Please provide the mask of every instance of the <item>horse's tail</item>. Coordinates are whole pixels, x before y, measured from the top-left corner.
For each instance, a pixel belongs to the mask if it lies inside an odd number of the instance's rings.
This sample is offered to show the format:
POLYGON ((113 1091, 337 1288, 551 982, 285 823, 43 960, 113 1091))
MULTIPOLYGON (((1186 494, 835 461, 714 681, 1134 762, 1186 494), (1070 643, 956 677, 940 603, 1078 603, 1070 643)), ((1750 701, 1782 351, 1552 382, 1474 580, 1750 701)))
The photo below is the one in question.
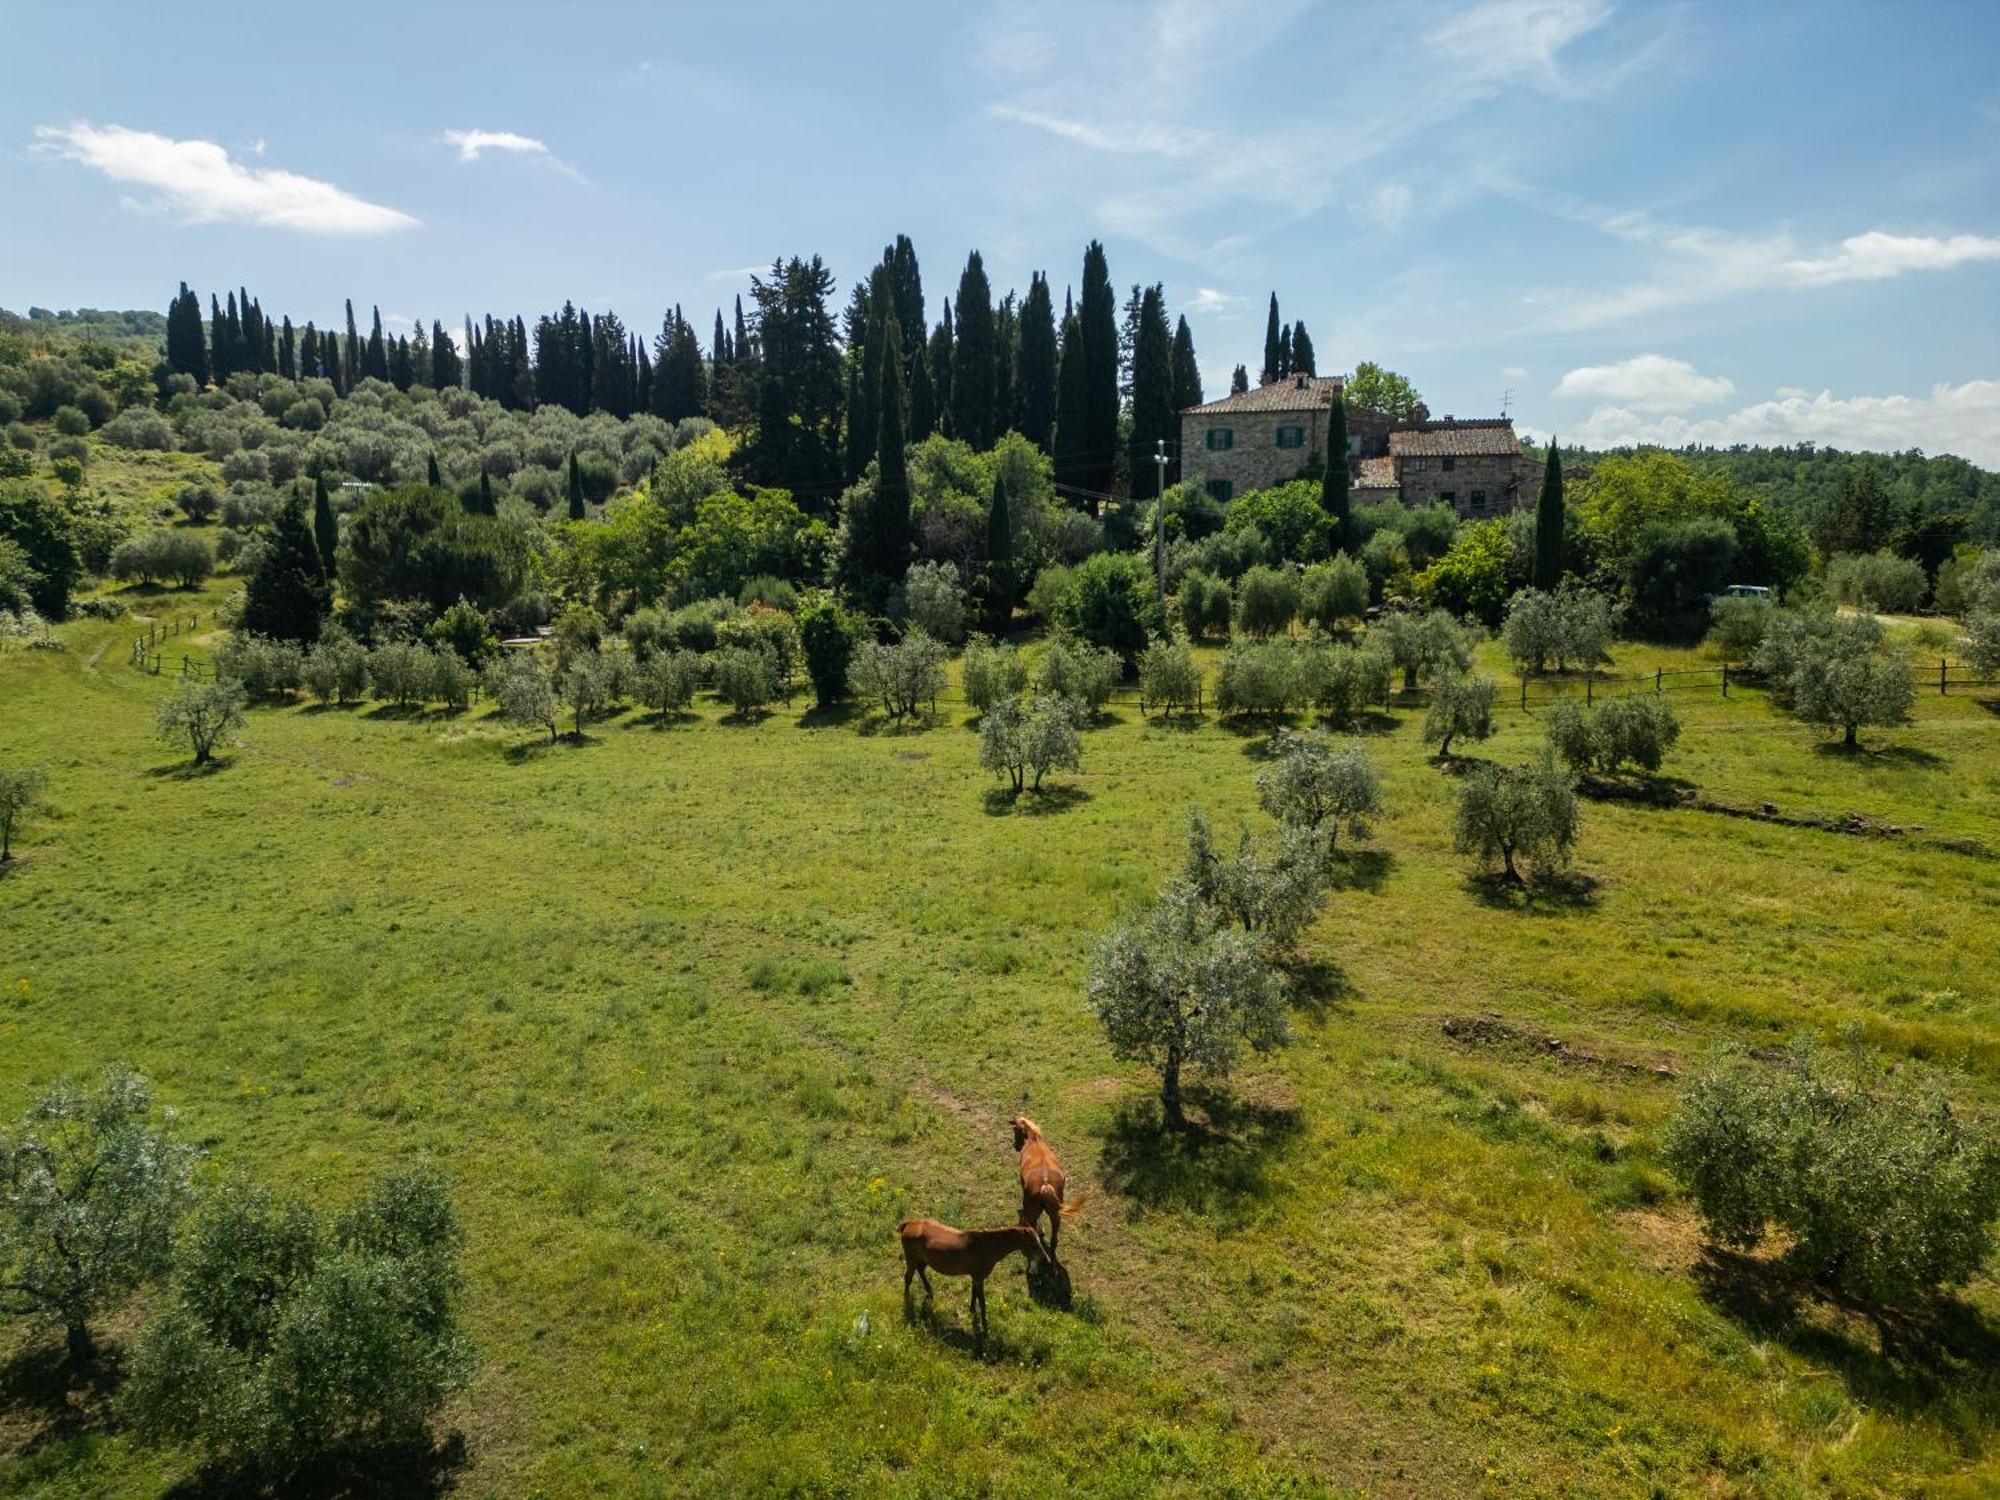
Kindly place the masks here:
POLYGON ((1068 1217, 1078 1212, 1089 1200, 1089 1194, 1070 1202, 1065 1202, 1059 1205, 1059 1211, 1062 1217, 1068 1217))

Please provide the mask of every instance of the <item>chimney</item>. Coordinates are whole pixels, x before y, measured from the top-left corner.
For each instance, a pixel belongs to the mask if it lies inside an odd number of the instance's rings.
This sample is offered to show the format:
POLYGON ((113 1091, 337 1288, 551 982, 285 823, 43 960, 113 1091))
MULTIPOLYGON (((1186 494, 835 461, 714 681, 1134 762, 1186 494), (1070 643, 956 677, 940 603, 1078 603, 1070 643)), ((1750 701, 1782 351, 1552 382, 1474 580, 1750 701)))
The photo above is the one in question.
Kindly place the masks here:
POLYGON ((1302 391, 1308 388, 1309 379, 1305 374, 1300 374, 1295 377, 1295 388, 1302 391))

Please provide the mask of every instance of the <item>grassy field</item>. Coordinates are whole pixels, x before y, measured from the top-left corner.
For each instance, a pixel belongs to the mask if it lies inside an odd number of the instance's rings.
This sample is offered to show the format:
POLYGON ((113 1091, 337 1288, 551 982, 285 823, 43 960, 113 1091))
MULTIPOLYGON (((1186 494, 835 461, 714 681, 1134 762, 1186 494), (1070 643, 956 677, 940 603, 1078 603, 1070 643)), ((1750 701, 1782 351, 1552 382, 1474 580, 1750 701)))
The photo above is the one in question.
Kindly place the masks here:
MULTIPOLYGON (((1391 812, 1350 858, 1306 949, 1316 965, 1293 1045, 1195 1102, 1208 1127, 1184 1143, 1162 1135, 1145 1076, 1112 1062, 1080 991, 1092 939, 1175 867, 1189 804, 1205 804, 1221 831, 1251 817, 1263 736, 1143 721, 1128 702, 1088 734, 1073 795, 1011 806, 992 800, 962 708, 920 733, 790 708, 741 724, 713 705, 669 728, 627 714, 555 747, 488 717, 262 707, 221 769, 193 776, 150 736, 152 702, 170 685, 126 665, 131 621, 63 626, 67 651, 0 656, 0 757, 46 763, 53 805, 0 883, 0 1118, 52 1077, 119 1057, 148 1072, 223 1168, 342 1194, 388 1163, 430 1159, 451 1177, 469 1233, 469 1311, 485 1364, 440 1427, 463 1432, 462 1494, 1986 1495, 2000 1488, 2000 1288, 1982 1279, 1919 1341, 1884 1354, 1872 1326, 1797 1299, 1759 1262, 1707 1256, 1655 1153, 1679 1074, 1719 1044, 1856 1028, 1896 1053, 1961 1062, 1968 1104, 1990 1109, 2000 1082, 2000 862, 1939 843, 1994 839, 2000 708, 1992 695, 1920 696, 1915 720, 1844 756, 1746 690, 1678 697, 1687 732, 1667 771, 1717 799, 1803 816, 1861 813, 1905 829, 1902 837, 1856 837, 1687 809, 1590 803, 1573 893, 1533 901, 1494 894, 1450 852, 1451 779, 1430 764, 1402 700, 1368 736, 1391 812), (1007 1117, 1037 1116, 1089 1201, 1064 1231, 1067 1286, 1007 1266, 992 1286, 992 1339, 972 1345, 963 1282, 941 1282, 934 1321, 903 1322, 894 1224, 907 1214, 1007 1223, 1017 1203, 1007 1117)), ((141 1450, 50 1385, 51 1342, 0 1328, 0 1494, 149 1494, 187 1480, 193 1459, 141 1450)), ((1520 758, 1540 739, 1535 718, 1508 704, 1485 758, 1520 758)), ((1630 646, 1618 666, 1634 676, 1681 658, 1630 646)))

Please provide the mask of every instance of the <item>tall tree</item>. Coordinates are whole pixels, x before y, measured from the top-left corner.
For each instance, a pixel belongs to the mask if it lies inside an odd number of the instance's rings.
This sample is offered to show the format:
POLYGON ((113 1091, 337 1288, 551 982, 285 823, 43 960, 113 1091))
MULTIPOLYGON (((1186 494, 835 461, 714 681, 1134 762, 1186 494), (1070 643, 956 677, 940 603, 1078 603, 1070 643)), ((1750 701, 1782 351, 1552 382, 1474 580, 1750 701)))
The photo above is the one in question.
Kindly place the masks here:
POLYGON ((1230 395, 1238 395, 1246 393, 1249 388, 1249 379, 1246 365, 1237 364, 1232 372, 1230 388, 1230 395))
POLYGON ((879 432, 876 485, 871 510, 874 573, 888 585, 901 580, 910 554, 910 498, 906 455, 900 359, 901 332, 890 307, 881 332, 880 383, 878 390, 879 432))
POLYGON ((908 422, 908 441, 914 443, 921 442, 936 433, 938 412, 934 386, 930 373, 930 363, 924 351, 920 350, 910 378, 910 400, 908 422))
POLYGON ((1317 377, 1316 356, 1309 333, 1302 320, 1294 323, 1291 340, 1290 373, 1317 377))
POLYGON ((331 599, 322 557, 301 505, 294 501, 281 507, 274 521, 269 539, 245 588, 240 620, 242 630, 276 640, 310 643, 317 640, 331 599))
POLYGON ((283 318, 279 342, 278 373, 287 380, 298 379, 297 356, 297 336, 288 314, 283 318))
POLYGON ((362 376, 361 363, 361 346, 351 298, 345 302, 346 322, 346 333, 342 364, 342 393, 353 388, 362 376))
POLYGON ((316 549, 320 558, 322 575, 330 580, 336 575, 339 531, 323 472, 316 472, 314 478, 314 504, 313 527, 316 549))
POLYGON ((567 475, 568 518, 574 522, 586 519, 587 512, 576 451, 573 447, 568 455, 567 475))
POLYGON ((1203 404, 1204 390, 1190 328, 1184 315, 1177 320, 1172 349, 1173 379, 1173 401, 1176 411, 1203 404))
MULTIPOLYGON (((700 415, 706 409, 705 372, 704 358, 694 330, 677 305, 665 317, 661 333, 655 341, 656 357, 651 394, 650 409, 664 420, 676 422, 700 415)), ((719 312, 716 329, 722 329, 719 312)))
POLYGON ((1045 453, 1051 452, 1056 403, 1057 336, 1047 278, 1040 272, 1035 272, 1020 311, 1016 373, 1016 424, 1018 430, 1045 453))
POLYGON ((987 561, 986 614, 989 629, 998 634, 1006 630, 1011 619, 1015 592, 1012 519, 1004 477, 996 473, 989 508, 987 534, 987 561))
POLYGON ((992 435, 995 439, 1016 426, 1016 366, 1018 350, 1018 321, 1015 295, 1011 289, 996 307, 994 319, 994 414, 992 435))
POLYGON ((941 319, 930 339, 927 357, 936 405, 936 430, 947 436, 955 436, 953 421, 952 368, 955 339, 952 306, 948 300, 944 303, 941 319))
POLYGON ((210 366, 214 383, 218 386, 225 384, 232 369, 232 343, 228 321, 222 311, 218 298, 211 291, 209 329, 210 366))
POLYGON ((1274 290, 1270 295, 1264 346, 1263 364, 1259 378, 1259 384, 1269 384, 1280 378, 1282 371, 1281 328, 1277 298, 1274 290))
POLYGON ((928 323, 919 264, 913 244, 907 235, 899 234, 885 257, 891 273, 896 314, 902 334, 901 358, 907 386, 913 384, 919 355, 925 344, 928 323))
POLYGON ((1132 418, 1128 465, 1130 496, 1137 501, 1157 497, 1163 472, 1155 457, 1159 444, 1173 447, 1177 424, 1173 396, 1174 380, 1172 338, 1167 327, 1161 287, 1154 285, 1144 289, 1132 360, 1132 418))
POLYGON ((191 375, 198 387, 208 384, 210 365, 204 337, 198 297, 182 281, 179 293, 170 304, 167 324, 165 357, 170 373, 191 375))
POLYGON ((991 290, 979 251, 971 251, 954 300, 955 338, 952 351, 951 404, 953 435, 979 452, 989 448, 995 435, 996 340, 991 290))
POLYGON ((309 321, 305 327, 299 341, 298 368, 298 379, 316 379, 322 374, 320 337, 313 323, 309 321))
POLYGON ((389 375, 386 352, 379 307, 375 307, 373 313, 371 330, 366 349, 363 370, 365 378, 387 380, 389 375))
POLYGON ((1116 470, 1119 407, 1118 386, 1119 363, 1115 297, 1103 246, 1093 239, 1085 251, 1079 319, 1084 364, 1084 451, 1082 455, 1084 488, 1100 493, 1110 493, 1116 470))
POLYGON ((1279 350, 1278 377, 1282 379, 1293 373, 1292 329, 1288 326, 1280 330, 1279 350))
POLYGON ((479 514, 493 517, 497 512, 497 507, 491 484, 490 474, 482 468, 477 489, 476 509, 479 514))
POLYGON ((427 456, 427 470, 426 483, 431 488, 443 488, 443 483, 434 448, 427 456))
POLYGON ((818 255, 809 260, 774 261, 769 276, 753 278, 753 297, 758 309, 755 332, 757 401, 754 431, 740 458, 745 474, 755 482, 790 489, 803 507, 823 515, 830 511, 842 487, 841 423, 844 386, 836 320, 828 304, 835 280, 818 255))
POLYGON ((1559 447, 1552 434, 1537 508, 1533 582, 1536 588, 1552 593, 1560 584, 1564 570, 1565 499, 1559 447))
MULTIPOLYGON (((1054 479, 1066 492, 1087 488, 1090 475, 1088 460, 1088 430, 1086 357, 1080 321, 1073 312, 1065 316, 1060 337, 1053 449, 1054 479)), ((1097 513, 1097 500, 1065 492, 1063 499, 1072 506, 1084 500, 1093 516, 1097 513)))
POLYGON ((1354 544, 1351 502, 1346 409, 1343 394, 1336 389, 1329 414, 1327 447, 1322 485, 1322 509, 1333 524, 1335 549, 1352 554, 1359 550, 1354 544))
POLYGON ((431 337, 431 384, 438 390, 455 389, 461 384, 462 364, 459 354, 443 331, 439 321, 433 319, 431 337))
POLYGON ((886 259, 872 271, 868 281, 856 285, 848 313, 847 356, 849 376, 844 470, 849 484, 859 479, 876 452, 880 438, 880 400, 883 320, 893 310, 894 292, 886 259))
POLYGON ((388 360, 388 379, 398 390, 407 391, 415 381, 414 364, 407 338, 398 337, 389 341, 388 360))

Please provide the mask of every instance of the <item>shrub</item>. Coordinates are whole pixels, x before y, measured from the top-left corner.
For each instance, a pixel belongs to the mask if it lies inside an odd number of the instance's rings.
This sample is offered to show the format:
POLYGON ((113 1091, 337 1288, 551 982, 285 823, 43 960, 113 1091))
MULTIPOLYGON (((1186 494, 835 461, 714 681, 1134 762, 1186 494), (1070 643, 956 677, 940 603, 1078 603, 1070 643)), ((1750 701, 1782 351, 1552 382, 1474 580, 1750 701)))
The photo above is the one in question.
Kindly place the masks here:
POLYGON ((19 827, 40 801, 45 781, 44 772, 37 766, 0 767, 0 864, 11 859, 11 842, 19 827))
POLYGON ((766 574, 760 574, 746 580, 738 591, 737 602, 747 608, 754 604, 761 604, 769 608, 790 613, 796 612, 799 602, 799 592, 789 581, 766 574))
POLYGON ((1440 759, 1449 758, 1452 740, 1459 738, 1483 740, 1493 732, 1492 714, 1497 686, 1492 678, 1449 671, 1436 680, 1430 705, 1423 726, 1424 743, 1438 745, 1437 754, 1440 759))
POLYGON ((221 499, 213 487, 206 484, 195 483, 182 486, 176 493, 175 504, 192 523, 201 524, 211 520, 220 509, 221 499))
POLYGON ((1386 700, 1391 669, 1388 657, 1378 650, 1337 645, 1320 638, 1295 648, 1295 700, 1312 706, 1329 721, 1341 725, 1351 724, 1369 704, 1386 700))
POLYGON ((122 411, 103 426, 99 435, 107 443, 130 450, 171 451, 175 445, 175 432, 166 418, 147 408, 135 406, 122 411))
POLYGON ((337 636, 314 646, 303 658, 300 674, 304 687, 322 703, 345 704, 361 700, 366 694, 369 680, 368 651, 346 636, 337 636))
POLYGON ((796 617, 806 669, 819 707, 830 707, 847 693, 851 660, 861 624, 829 591, 813 591, 804 598, 796 617))
POLYGON ((1341 551, 1327 562, 1309 567, 1302 574, 1300 590, 1300 616, 1308 623, 1330 632, 1365 615, 1370 598, 1369 577, 1362 564, 1341 551))
POLYGON ((148 585, 170 578, 184 588, 195 588, 213 572, 214 556, 200 537, 183 532, 160 529, 119 543, 110 555, 108 570, 112 576, 124 581, 137 581, 148 585))
POLYGON ((1579 811, 1573 783, 1545 750, 1538 762, 1513 767, 1477 766, 1461 782, 1454 826, 1455 851, 1473 856, 1486 868, 1498 859, 1508 880, 1522 883, 1516 859, 1525 860, 1539 876, 1566 865, 1577 835, 1579 811))
POLYGON ((593 653, 577 652, 561 667, 553 685, 561 705, 572 714, 574 738, 583 738, 585 724, 606 706, 609 696, 607 675, 602 659, 593 653))
POLYGON ((547 728, 552 745, 558 737, 560 705, 550 673, 531 653, 523 652, 519 654, 503 654, 492 663, 486 674, 487 690, 496 702, 503 717, 514 723, 547 728))
POLYGON ((1075 592, 1073 570, 1061 564, 1048 564, 1037 573, 1024 601, 1032 614, 1047 622, 1056 623, 1069 608, 1075 592))
POLYGON ((174 1302, 147 1328, 134 1351, 129 1378, 118 1399, 120 1413, 144 1441, 199 1444, 211 1461, 230 1460, 272 1481, 336 1446, 406 1444, 423 1440, 431 1416, 470 1378, 476 1359, 459 1325, 461 1231, 442 1182, 428 1173, 381 1177, 360 1204, 329 1223, 310 1205, 238 1186, 212 1199, 197 1222, 174 1302))
POLYGON ((147 1281, 164 1273, 171 1262, 174 1229, 191 1196, 196 1149, 177 1140, 172 1111, 156 1110, 147 1079, 121 1066, 106 1068, 93 1088, 64 1080, 38 1097, 11 1135, 0 1136, 0 1307, 45 1318, 64 1328, 72 1361, 85 1361, 95 1352, 89 1325, 147 1281))
POLYGON ((1377 774, 1358 744, 1338 749, 1325 733, 1281 731, 1273 758, 1255 777, 1261 807, 1284 825, 1307 828, 1322 836, 1331 850, 1343 826, 1355 838, 1367 837, 1371 818, 1381 815, 1382 804, 1377 774))
POLYGON ((663 643, 671 648, 687 650, 702 654, 712 652, 718 646, 717 631, 721 621, 738 616, 743 610, 733 600, 718 597, 694 602, 673 611, 666 617, 663 643))
POLYGON ((1015 696, 999 700, 982 716, 980 735, 980 764, 984 768, 1010 776, 1011 789, 1017 796, 1025 789, 1040 792, 1045 774, 1054 769, 1080 771, 1081 753, 1080 727, 1088 711, 1078 700, 1047 696, 1026 699, 1015 696))
POLYGON ((217 679, 238 682, 248 696, 255 698, 293 691, 303 683, 303 655, 296 643, 239 632, 215 651, 213 660, 217 679))
POLYGON ((1915 610, 1923 600, 1928 581, 1922 564, 1884 549, 1874 553, 1837 555, 1827 562, 1825 572, 1826 592, 1837 602, 1872 611, 1903 613, 1915 610))
POLYGON ((1289 713, 1297 699, 1298 655, 1289 643, 1284 641, 1234 642, 1224 655, 1214 695, 1217 711, 1226 716, 1254 716, 1272 718, 1289 713))
POLYGON ((1332 519, 1324 508, 1317 480, 1296 480, 1238 496, 1228 507, 1224 529, 1234 533, 1253 528, 1267 540, 1279 559, 1302 564, 1327 558, 1335 539, 1332 519))
POLYGON ((74 405, 64 405, 57 408, 53 415, 52 424, 55 432, 64 436, 81 437, 90 431, 90 420, 86 413, 74 405))
POLYGON ((726 646, 717 651, 712 660, 711 676, 716 692, 728 703, 739 717, 747 716, 766 707, 776 694, 776 674, 771 656, 763 650, 746 646, 726 646))
POLYGON ((429 659, 429 696, 454 710, 468 709, 477 679, 474 669, 456 652, 447 646, 437 646, 425 653, 429 659))
POLYGON ((687 710, 701 679, 701 661, 690 651, 655 652, 640 660, 633 673, 633 688, 638 700, 663 718, 687 710))
POLYGON ((1892 1070, 1859 1046, 1835 1049, 1801 1038, 1776 1065, 1733 1054, 1701 1073, 1686 1087, 1665 1138, 1665 1159, 1687 1189, 1710 1237, 1739 1250, 1754 1247, 1774 1228, 1788 1237, 1787 1263, 1826 1289, 1871 1306, 1893 1305, 1968 1279, 1991 1252, 1995 1212, 2000 1210, 2000 1157, 1991 1126, 1957 1113, 1936 1081, 1905 1067, 1892 1070))
POLYGON ((1751 659, 1761 644, 1773 612, 1772 602, 1766 597, 1723 594, 1711 603, 1708 641, 1728 659, 1741 662, 1751 659))
POLYGON ((1191 640, 1228 634, 1233 614, 1233 600, 1229 586, 1224 580, 1200 569, 1191 569, 1182 576, 1176 600, 1176 605, 1182 625, 1191 640))
POLYGON ((1201 698, 1202 675, 1189 646, 1184 642, 1163 640, 1154 641, 1142 654, 1139 661, 1140 694, 1146 705, 1162 705, 1170 714, 1176 709, 1194 709, 1201 698))
POLYGON ((1058 634, 1047 642, 1036 672, 1036 683, 1044 695, 1081 701, 1094 713, 1102 709, 1116 691, 1123 677, 1123 664, 1117 653, 1108 648, 1095 648, 1081 640, 1058 634))
POLYGON ((1019 694, 1026 686, 1028 675, 1027 665, 1013 645, 994 643, 984 638, 975 638, 966 648, 962 661, 962 687, 967 703, 982 715, 999 701, 1019 694))
POLYGON ((425 638, 434 646, 454 652, 461 662, 474 669, 482 667, 499 649, 498 639, 489 627, 485 614, 462 598, 437 617, 425 630, 425 638))
POLYGON ((177 693, 161 701, 156 708, 155 719, 158 736, 171 744, 186 743, 197 766, 210 763, 215 747, 225 736, 243 728, 245 691, 240 682, 220 679, 213 683, 184 685, 177 693))
POLYGON ((772 696, 790 698, 792 681, 801 656, 800 636, 792 615, 758 604, 741 615, 721 621, 717 627, 718 650, 738 647, 759 651, 768 658, 772 696))
POLYGON ((1123 664, 1133 663, 1151 635, 1164 631, 1154 575, 1144 559, 1129 553, 1096 553, 1069 571, 1069 590, 1055 609, 1055 622, 1085 640, 1116 653, 1123 664))
POLYGON ((1648 773, 1656 772, 1680 734, 1681 725, 1673 710, 1662 697, 1639 695, 1609 700, 1590 708, 1568 700, 1550 708, 1545 721, 1550 747, 1575 774, 1615 775, 1627 764, 1648 773))
POLYGON ((1238 629, 1253 637, 1268 637, 1285 633, 1299 613, 1300 593, 1298 576, 1288 569, 1259 566, 1251 568, 1243 575, 1237 587, 1235 623, 1238 629))
POLYGON ((920 716, 933 701, 944 686, 945 648, 918 629, 892 645, 866 640, 854 652, 850 674, 851 686, 856 695, 879 703, 884 713, 895 719, 920 716))
POLYGON ((951 563, 940 561, 920 561, 911 565, 904 580, 904 602, 910 624, 946 645, 956 645, 964 639, 966 631, 967 601, 955 567, 951 563))
POLYGON ((371 684, 376 697, 386 699, 400 708, 424 702, 430 695, 434 673, 431 653, 416 641, 388 641, 369 652, 368 665, 371 684))

